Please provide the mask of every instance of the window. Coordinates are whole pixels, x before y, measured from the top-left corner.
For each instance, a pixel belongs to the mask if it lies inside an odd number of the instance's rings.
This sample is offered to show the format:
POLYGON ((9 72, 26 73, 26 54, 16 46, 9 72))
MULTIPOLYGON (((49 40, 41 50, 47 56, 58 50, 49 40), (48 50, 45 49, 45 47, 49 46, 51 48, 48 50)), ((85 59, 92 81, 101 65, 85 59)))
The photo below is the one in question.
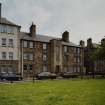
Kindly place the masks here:
POLYGON ((32 70, 33 69, 33 65, 24 65, 24 70, 32 70))
POLYGON ((74 63, 78 62, 76 61, 77 59, 75 56, 74 59, 74 63))
POLYGON ((29 55, 28 53, 29 60, 33 60, 33 54, 31 52, 29 55))
POLYGON ((74 73, 76 73, 77 69, 77 67, 74 67, 74 73))
POLYGON ((6 47, 6 38, 2 38, 2 46, 5 47, 6 47))
POLYGON ((13 39, 9 39, 9 47, 13 47, 13 39))
POLYGON ((67 62, 68 62, 69 58, 69 56, 68 55, 64 55, 64 61, 67 62))
POLYGON ((77 57, 77 63, 80 63, 80 57, 77 57))
POLYGON ((23 45, 26 49, 28 46, 28 45, 27 41, 25 41, 24 40, 23 45))
POLYGON ((77 51, 77 48, 75 46, 74 48, 74 53, 78 52, 77 51))
POLYGON ((56 61, 60 62, 58 61, 60 61, 60 57, 59 52, 60 54, 60 50, 59 46, 56 46, 56 61))
POLYGON ((9 60, 13 60, 13 52, 9 52, 9 60))
POLYGON ((80 71, 80 67, 77 67, 77 71, 79 74, 80 71))
POLYGON ((13 73, 13 67, 12 66, 8 66, 8 73, 13 73))
POLYGON ((66 67, 64 67, 64 72, 68 72, 68 68, 66 67))
POLYGON ((2 52, 2 59, 5 60, 6 60, 6 52, 2 52))
POLYGON ((18 31, 16 27, 4 25, 0 25, 0 31, 1 33, 5 33, 12 34, 17 33, 17 31, 18 31))
POLYGON ((24 53, 23 56, 24 60, 33 60, 33 53, 24 53))
POLYGON ((77 54, 80 54, 80 48, 77 48, 77 54))
POLYGON ((26 60, 28 59, 28 54, 26 53, 23 54, 23 59, 26 60))
POLYGON ((33 69, 33 65, 29 65, 29 70, 32 70, 33 69))
POLYGON ((64 52, 67 52, 67 46, 64 46, 64 52))
POLYGON ((29 47, 32 48, 33 48, 33 42, 29 42, 29 47))
POLYGON ((43 54, 43 61, 47 61, 47 55, 45 54, 43 54))
POLYGON ((24 70, 27 70, 27 65, 24 65, 24 70))
POLYGON ((47 48, 47 44, 45 43, 43 43, 43 50, 46 50, 47 48))
POLYGON ((47 72, 47 66, 45 65, 43 65, 43 72, 47 72))
POLYGON ((7 69, 5 65, 2 65, 1 68, 1 73, 6 73, 7 71, 7 69))
POLYGON ((0 25, 0 32, 5 33, 7 33, 7 26, 3 25, 0 25))

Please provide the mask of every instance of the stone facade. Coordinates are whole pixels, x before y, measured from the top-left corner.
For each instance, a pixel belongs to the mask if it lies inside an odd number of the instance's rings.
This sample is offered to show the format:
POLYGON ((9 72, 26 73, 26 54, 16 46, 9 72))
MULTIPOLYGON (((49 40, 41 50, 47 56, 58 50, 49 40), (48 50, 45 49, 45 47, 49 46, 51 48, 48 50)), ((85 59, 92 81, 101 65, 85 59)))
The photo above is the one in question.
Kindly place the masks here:
POLYGON ((77 45, 69 41, 69 33, 70 32, 66 31, 62 34, 62 38, 59 38, 42 35, 36 34, 36 24, 35 26, 33 22, 32 24, 29 29, 30 29, 29 33, 19 31, 21 27, 13 23, 6 19, 1 17, 1 13, 0 15, 0 72, 6 72, 6 73, 10 72, 21 73, 23 77, 27 78, 30 77, 31 77, 36 74, 42 72, 50 72, 58 74, 63 72, 80 73, 83 71, 84 63, 83 64, 84 51, 83 47, 79 45, 77 45))
POLYGON ((31 77, 36 74, 42 72, 50 72, 58 74, 64 72, 79 73, 79 74, 83 71, 84 63, 83 56, 84 58, 84 50, 82 46, 76 45, 70 42, 69 41, 69 32, 65 31, 62 35, 62 38, 57 38, 38 35, 36 33, 36 26, 33 24, 32 23, 30 30, 31 33, 21 33, 20 35, 22 36, 20 40, 21 42, 20 48, 21 50, 21 65, 22 75, 25 77, 31 77), (31 53, 30 57, 27 57, 29 53, 30 54, 31 53), (30 59, 31 55, 34 58, 30 59), (31 64, 32 68, 29 67, 31 64), (30 43, 32 44, 30 47, 30 43), (34 35, 31 34, 33 33, 34 35))

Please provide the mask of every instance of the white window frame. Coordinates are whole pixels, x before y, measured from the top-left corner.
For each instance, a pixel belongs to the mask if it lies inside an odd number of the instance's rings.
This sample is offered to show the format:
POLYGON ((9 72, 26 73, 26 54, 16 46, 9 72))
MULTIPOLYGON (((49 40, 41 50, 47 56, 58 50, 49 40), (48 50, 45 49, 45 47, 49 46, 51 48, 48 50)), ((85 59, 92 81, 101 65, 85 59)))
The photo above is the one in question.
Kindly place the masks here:
POLYGON ((46 50, 47 48, 47 44, 45 43, 43 43, 43 50, 46 50))
POLYGON ((9 60, 13 60, 14 57, 13 52, 9 52, 9 60))
POLYGON ((45 54, 43 54, 43 61, 47 61, 47 55, 45 54))
POLYGON ((26 48, 28 47, 28 41, 23 41, 23 47, 26 48))
POLYGON ((48 70, 47 65, 43 65, 43 72, 47 72, 48 70))
POLYGON ((33 53, 29 53, 31 54, 28 54, 29 58, 29 60, 33 60, 33 53))
POLYGON ((6 60, 7 58, 7 53, 6 52, 2 52, 2 60, 6 60))
POLYGON ((64 46, 64 52, 67 53, 68 51, 68 46, 64 46))
POLYGON ((2 47, 6 47, 6 38, 2 38, 2 47))
POLYGON ((28 57, 27 53, 24 53, 23 55, 23 59, 26 60, 28 59, 28 57))
POLYGON ((9 39, 9 47, 13 47, 13 39, 9 39))
POLYGON ((29 42, 29 48, 33 48, 33 42, 29 42))

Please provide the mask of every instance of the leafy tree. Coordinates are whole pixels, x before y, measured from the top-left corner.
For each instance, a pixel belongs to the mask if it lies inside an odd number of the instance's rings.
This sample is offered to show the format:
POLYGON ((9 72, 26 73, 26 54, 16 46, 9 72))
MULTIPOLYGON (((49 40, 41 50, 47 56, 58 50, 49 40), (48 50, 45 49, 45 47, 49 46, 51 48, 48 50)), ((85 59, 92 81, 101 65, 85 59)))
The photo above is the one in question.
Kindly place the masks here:
POLYGON ((105 60, 105 40, 104 38, 101 42, 101 46, 100 44, 99 47, 95 49, 94 50, 91 54, 90 56, 91 60, 95 61, 98 60, 105 60))

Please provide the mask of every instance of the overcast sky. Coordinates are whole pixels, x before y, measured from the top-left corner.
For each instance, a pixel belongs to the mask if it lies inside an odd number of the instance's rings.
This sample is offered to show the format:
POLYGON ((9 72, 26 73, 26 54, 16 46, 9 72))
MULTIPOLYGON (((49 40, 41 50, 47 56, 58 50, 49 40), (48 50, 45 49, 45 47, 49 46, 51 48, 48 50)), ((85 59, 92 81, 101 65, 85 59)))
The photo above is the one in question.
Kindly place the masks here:
POLYGON ((66 29, 67 30, 70 32, 70 41, 77 43, 79 43, 79 39, 80 41, 81 39, 86 41, 86 39, 92 37, 94 42, 100 42, 101 38, 103 38, 105 35, 105 0, 0 0, 0 1, 2 4, 2 16, 7 18, 12 21, 22 26, 22 31, 28 31, 30 25, 33 21, 37 26, 37 33, 51 36, 56 36, 61 37, 62 31, 63 33, 66 29))

